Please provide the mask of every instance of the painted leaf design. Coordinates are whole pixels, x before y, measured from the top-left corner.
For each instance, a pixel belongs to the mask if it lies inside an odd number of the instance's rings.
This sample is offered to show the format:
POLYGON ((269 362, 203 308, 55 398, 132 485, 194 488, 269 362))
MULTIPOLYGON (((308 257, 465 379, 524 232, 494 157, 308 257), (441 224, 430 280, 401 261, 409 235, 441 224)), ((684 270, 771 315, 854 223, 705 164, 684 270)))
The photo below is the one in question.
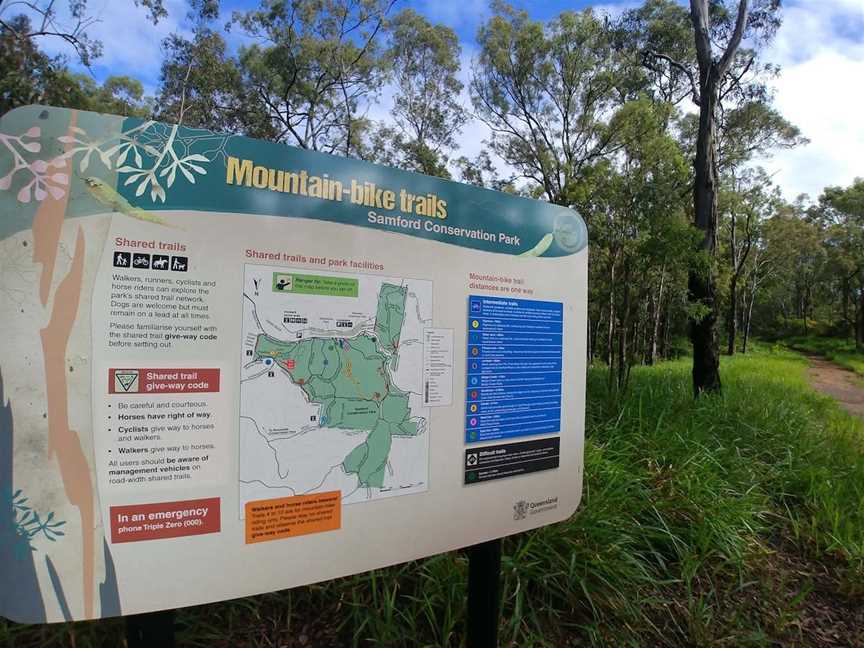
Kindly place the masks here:
POLYGON ((18 192, 17 197, 17 201, 24 203, 29 203, 31 198, 31 189, 32 183, 27 185, 26 185, 18 192))

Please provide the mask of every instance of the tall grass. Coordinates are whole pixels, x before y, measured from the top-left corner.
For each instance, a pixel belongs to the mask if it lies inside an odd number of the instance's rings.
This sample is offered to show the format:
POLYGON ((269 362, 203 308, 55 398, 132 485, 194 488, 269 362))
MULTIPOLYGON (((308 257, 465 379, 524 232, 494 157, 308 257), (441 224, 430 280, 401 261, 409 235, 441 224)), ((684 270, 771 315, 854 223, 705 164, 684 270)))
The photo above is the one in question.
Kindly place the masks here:
MULTIPOLYGON (((502 646, 757 646, 795 643, 799 617, 809 590, 794 571, 776 563, 781 551, 831 566, 844 577, 841 596, 857 595, 864 550, 864 425, 807 387, 803 360, 791 353, 776 351, 724 360, 722 395, 692 399, 687 361, 633 369, 629 393, 614 400, 605 393, 605 372, 593 368, 589 374, 584 496, 580 510, 570 521, 504 540, 502 646)), ((179 611, 181 646, 461 646, 465 611, 466 557, 458 552, 307 588, 179 611)), ((76 646, 119 645, 120 623, 61 625, 39 638, 35 629, 0 624, 0 638, 18 645, 69 645, 69 632, 75 633, 76 646)))

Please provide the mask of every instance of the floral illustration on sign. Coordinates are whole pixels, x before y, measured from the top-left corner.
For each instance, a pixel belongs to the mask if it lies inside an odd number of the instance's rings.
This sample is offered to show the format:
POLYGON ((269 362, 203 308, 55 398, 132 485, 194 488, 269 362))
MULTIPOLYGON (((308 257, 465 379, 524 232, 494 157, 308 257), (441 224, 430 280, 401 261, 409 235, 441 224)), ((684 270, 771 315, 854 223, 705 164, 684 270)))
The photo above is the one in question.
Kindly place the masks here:
POLYGON ((18 172, 29 173, 31 178, 17 193, 18 202, 42 201, 49 193, 55 200, 63 196, 69 183, 69 174, 60 172, 71 159, 73 163, 73 170, 83 176, 92 165, 100 165, 108 171, 117 171, 123 186, 135 185, 135 196, 140 197, 147 193, 152 202, 165 202, 167 189, 171 188, 179 176, 194 185, 197 176, 207 175, 206 165, 219 155, 224 157, 228 136, 151 121, 146 121, 119 134, 100 140, 91 139, 83 128, 71 127, 68 134, 56 138, 67 147, 65 152, 49 160, 37 159, 28 163, 26 153, 38 153, 43 149, 39 140, 42 131, 37 125, 17 136, 0 133, 0 142, 10 153, 14 162, 12 169, 0 179, 0 190, 8 190, 18 172))
POLYGON ((25 158, 25 153, 39 153, 42 147, 39 139, 42 130, 37 126, 29 128, 24 134, 17 136, 0 133, 0 142, 8 151, 11 155, 14 163, 12 169, 0 179, 0 190, 8 190, 11 186, 14 177, 19 171, 26 170, 32 178, 19 191, 17 195, 18 202, 30 203, 31 197, 35 197, 36 201, 42 201, 49 193, 56 199, 62 197, 69 182, 69 178, 67 174, 60 171, 65 165, 65 160, 59 157, 49 161, 39 159, 28 162, 25 158))

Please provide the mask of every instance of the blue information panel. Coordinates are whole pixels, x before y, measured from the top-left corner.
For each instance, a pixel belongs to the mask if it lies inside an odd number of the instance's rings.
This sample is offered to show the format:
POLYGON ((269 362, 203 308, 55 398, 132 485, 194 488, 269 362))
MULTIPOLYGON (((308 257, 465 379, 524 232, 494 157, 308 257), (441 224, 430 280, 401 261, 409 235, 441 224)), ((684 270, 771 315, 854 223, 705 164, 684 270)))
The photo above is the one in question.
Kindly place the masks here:
POLYGON ((559 432, 561 419, 563 303, 555 302, 475 296, 471 295, 468 301, 467 371, 465 431, 467 443, 559 432))

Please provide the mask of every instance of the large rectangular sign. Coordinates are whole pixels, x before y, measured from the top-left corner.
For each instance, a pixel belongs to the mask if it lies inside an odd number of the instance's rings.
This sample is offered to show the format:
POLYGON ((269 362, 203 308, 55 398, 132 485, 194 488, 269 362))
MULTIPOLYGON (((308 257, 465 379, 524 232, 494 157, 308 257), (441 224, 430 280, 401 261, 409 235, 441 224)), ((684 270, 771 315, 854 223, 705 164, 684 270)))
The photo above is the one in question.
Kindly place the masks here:
POLYGON ((0 118, 0 572, 0 615, 20 622, 44 622, 97 618, 199 604, 292 587, 408 561, 557 522, 571 516, 581 498, 585 371, 587 234, 579 215, 563 207, 357 161, 182 126, 32 105, 0 118))

